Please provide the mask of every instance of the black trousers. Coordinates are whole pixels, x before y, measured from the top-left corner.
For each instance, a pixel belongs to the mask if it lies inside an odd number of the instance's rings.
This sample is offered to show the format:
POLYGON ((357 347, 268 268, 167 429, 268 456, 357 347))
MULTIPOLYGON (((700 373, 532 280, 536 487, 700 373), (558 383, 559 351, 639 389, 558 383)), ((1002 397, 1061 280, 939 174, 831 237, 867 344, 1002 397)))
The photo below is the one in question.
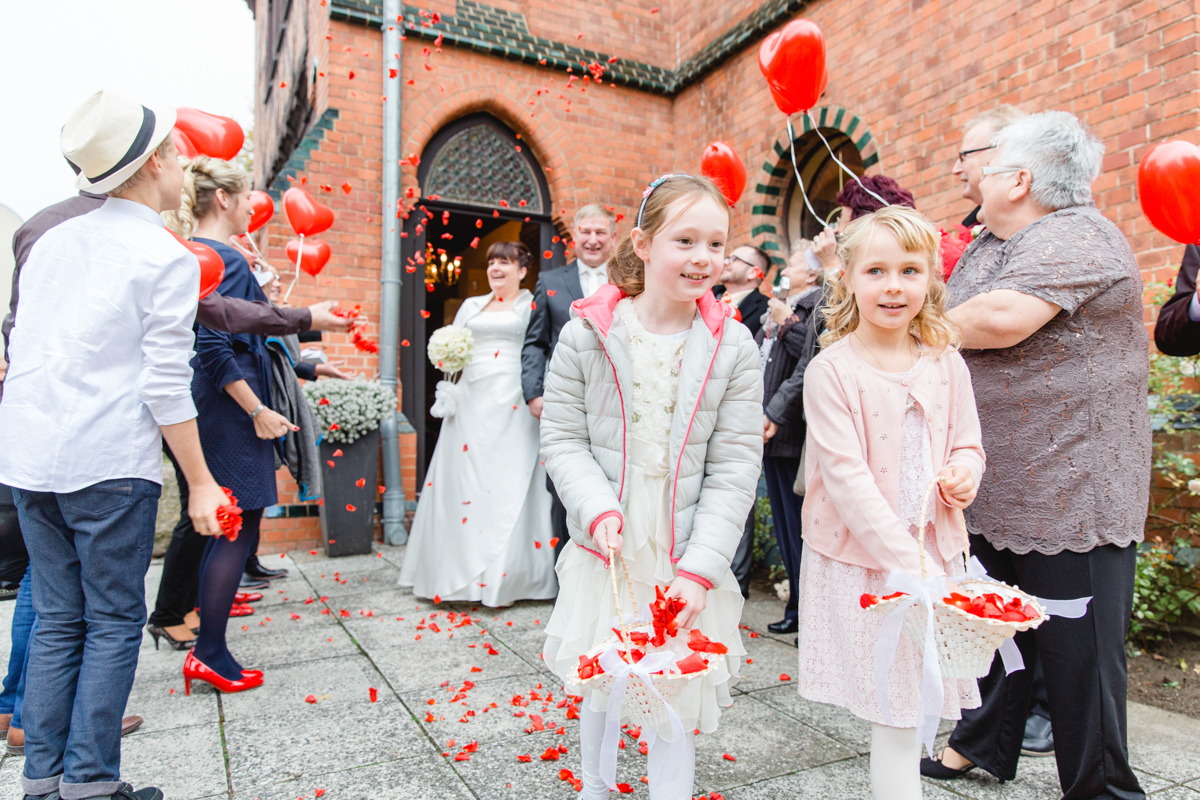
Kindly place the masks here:
POLYGON ((794 493, 793 486, 799 467, 799 458, 769 456, 764 458, 764 470, 772 513, 773 526, 790 587, 790 596, 785 608, 784 620, 797 621, 798 580, 802 551, 802 528, 801 517, 803 497, 794 493))
POLYGON ((164 443, 164 450, 174 467, 179 491, 181 506, 180 518, 173 530, 172 537, 165 554, 161 579, 154 609, 149 618, 149 623, 164 627, 184 625, 184 616, 198 606, 200 565, 208 539, 195 531, 188 513, 189 490, 187 482, 175 459, 164 443))
POLYGON ((551 518, 552 528, 552 535, 558 539, 555 545, 555 557, 556 561, 569 540, 569 533, 567 527, 567 512, 551 480, 547 476, 546 485, 552 496, 551 518))
POLYGON ((755 523, 754 514, 754 508, 752 507, 744 528, 742 537, 730 565, 732 571, 739 585, 743 598, 749 598, 749 590, 750 574, 753 562, 753 543, 755 523))
POLYGON ((0 586, 15 589, 24 576, 29 565, 29 559, 20 528, 17 511, 11 488, 0 484, 0 586))
MULTIPOLYGON (((1145 795, 1128 762, 1126 713, 1127 673, 1124 646, 1131 614, 1136 547, 1101 546, 1085 553, 1063 552, 1049 557, 1035 552, 1021 555, 992 547, 982 536, 972 535, 971 548, 992 577, 1049 600, 1092 596, 1086 616, 1079 619, 1051 618, 1035 630, 1017 634, 1015 642, 1030 665, 1036 652, 1043 671, 1063 800, 1141 800, 1145 795)), ((980 709, 964 710, 948 746, 999 779, 1014 779, 1026 720, 1030 713, 1033 673, 1029 668, 1006 676, 999 656, 988 675, 978 681, 983 701, 980 709)))

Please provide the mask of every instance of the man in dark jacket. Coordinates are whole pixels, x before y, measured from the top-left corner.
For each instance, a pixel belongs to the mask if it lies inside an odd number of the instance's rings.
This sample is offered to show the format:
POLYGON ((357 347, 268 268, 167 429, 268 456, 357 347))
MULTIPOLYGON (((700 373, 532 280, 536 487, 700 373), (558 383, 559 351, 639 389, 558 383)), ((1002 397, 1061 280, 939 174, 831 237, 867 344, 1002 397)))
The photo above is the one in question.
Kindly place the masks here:
POLYGON ((737 308, 743 323, 755 337, 762 326, 762 316, 767 309, 768 299, 759 289, 763 278, 770 265, 770 258, 763 250, 752 245, 742 245, 725 257, 725 265, 720 277, 720 283, 713 288, 713 295, 719 299, 725 299, 737 308))
POLYGON ((1154 333, 1155 343, 1160 352, 1174 356, 1194 356, 1200 353, 1200 301, 1196 292, 1197 274, 1200 269, 1200 248, 1190 243, 1185 249, 1181 266, 1175 281, 1175 293, 1160 309, 1154 333))
MULTIPOLYGON (((542 413, 544 378, 562 328, 570 319, 570 307, 574 301, 588 297, 608 281, 607 266, 616 244, 614 214, 603 205, 591 204, 579 209, 575 216, 574 246, 577 254, 577 260, 563 267, 540 273, 535 287, 533 306, 521 355, 523 394, 531 414, 540 419, 542 413)), ((566 524, 566 511, 551 481, 547 477, 547 487, 552 496, 551 519, 557 557, 569 539, 566 524)))

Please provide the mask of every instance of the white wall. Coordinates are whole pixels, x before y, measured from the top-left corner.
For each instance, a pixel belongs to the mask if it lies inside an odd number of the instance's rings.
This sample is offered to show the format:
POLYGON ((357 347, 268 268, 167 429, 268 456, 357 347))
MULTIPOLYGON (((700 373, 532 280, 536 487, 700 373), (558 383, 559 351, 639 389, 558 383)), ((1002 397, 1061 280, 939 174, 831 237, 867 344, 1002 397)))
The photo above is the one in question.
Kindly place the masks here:
POLYGON ((24 221, 13 210, 0 203, 0 318, 7 314, 10 299, 12 274, 14 267, 14 257, 11 246, 13 235, 24 221))

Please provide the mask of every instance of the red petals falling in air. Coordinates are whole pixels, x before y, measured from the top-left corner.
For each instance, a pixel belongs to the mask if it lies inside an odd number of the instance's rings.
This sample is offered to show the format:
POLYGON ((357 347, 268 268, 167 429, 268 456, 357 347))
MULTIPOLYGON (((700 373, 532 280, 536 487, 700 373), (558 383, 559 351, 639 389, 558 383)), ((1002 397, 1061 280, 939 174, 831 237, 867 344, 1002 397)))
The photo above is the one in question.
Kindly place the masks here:
POLYGON ((559 760, 559 751, 555 748, 551 747, 546 749, 546 751, 540 756, 540 760, 547 761, 554 761, 559 760))
POLYGON ((318 406, 325 406, 330 404, 327 398, 321 397, 318 402, 318 406))
POLYGON ((334 457, 340 457, 344 455, 342 450, 339 448, 334 451, 333 456, 334 457))
POLYGON ((542 545, 543 544, 539 541, 534 540, 536 541, 534 543, 535 549, 541 549, 542 545))
POLYGON ((558 291, 554 290, 547 290, 547 294, 552 297, 556 295, 558 291))
POLYGON ((349 194, 352 190, 352 185, 348 182, 344 182, 341 187, 345 194, 349 194))
POLYGON ((550 539, 549 544, 551 548, 555 548, 559 541, 559 537, 554 537, 550 539))
POLYGON ((356 486, 359 488, 363 488, 365 485, 365 478, 361 478, 356 481, 356 486))
POLYGON ((705 652, 719 654, 724 654, 728 652, 728 647, 718 642, 713 642, 698 629, 692 629, 689 634, 688 639, 688 648, 697 652, 705 652))
POLYGON ((431 315, 430 311, 422 309, 419 313, 421 317, 425 319, 429 319, 431 315))
POLYGON ((552 259, 554 254, 552 250, 546 250, 543 254, 544 259, 548 260, 552 259))
POLYGON ((235 541, 243 525, 241 514, 242 509, 237 505, 237 499, 228 488, 220 487, 230 501, 230 505, 218 507, 216 514, 221 530, 221 534, 226 536, 229 541, 235 541))
POLYGON ((468 445, 464 443, 463 448, 463 452, 467 452, 468 450, 468 445))
POLYGON ((352 334, 352 340, 356 348, 361 351, 372 353, 378 353, 378 344, 375 342, 362 336, 358 329, 355 329, 352 334))
POLYGON ((331 460, 327 460, 326 463, 330 468, 334 468, 335 466, 335 462, 331 460))
POLYGON ((356 511, 357 509, 354 505, 350 504, 346 504, 346 509, 347 511, 352 513, 356 511))
POLYGON ((441 600, 440 595, 435 594, 433 601, 436 604, 440 604, 441 600))
POLYGON ((373 687, 369 687, 369 699, 371 703, 377 702, 378 696, 378 690, 373 687))
POLYGON ((473 249, 477 249, 480 242, 480 237, 474 237, 471 242, 470 245, 473 249))
POLYGON ((348 78, 352 81, 355 77, 355 72, 351 70, 348 74, 348 78))

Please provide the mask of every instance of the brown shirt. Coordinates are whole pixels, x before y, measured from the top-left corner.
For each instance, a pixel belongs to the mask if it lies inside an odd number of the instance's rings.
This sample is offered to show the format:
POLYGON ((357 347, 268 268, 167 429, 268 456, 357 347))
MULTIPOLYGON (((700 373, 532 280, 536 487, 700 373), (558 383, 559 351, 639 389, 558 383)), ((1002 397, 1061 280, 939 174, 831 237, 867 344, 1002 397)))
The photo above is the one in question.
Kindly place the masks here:
POLYGON ((1002 349, 962 351, 971 371, 989 467, 977 498, 966 514, 969 529, 986 537, 994 546, 1021 554, 1037 551, 1048 556, 1066 550, 1082 553, 1106 544, 1125 546, 1142 539, 1148 504, 1151 438, 1147 401, 1148 337, 1143 321, 1141 276, 1127 241, 1118 228, 1091 205, 1057 211, 1030 224, 1004 242, 987 231, 968 247, 949 281, 950 308, 989 290, 1010 289, 1062 306, 1061 313, 1018 345, 1002 349))

